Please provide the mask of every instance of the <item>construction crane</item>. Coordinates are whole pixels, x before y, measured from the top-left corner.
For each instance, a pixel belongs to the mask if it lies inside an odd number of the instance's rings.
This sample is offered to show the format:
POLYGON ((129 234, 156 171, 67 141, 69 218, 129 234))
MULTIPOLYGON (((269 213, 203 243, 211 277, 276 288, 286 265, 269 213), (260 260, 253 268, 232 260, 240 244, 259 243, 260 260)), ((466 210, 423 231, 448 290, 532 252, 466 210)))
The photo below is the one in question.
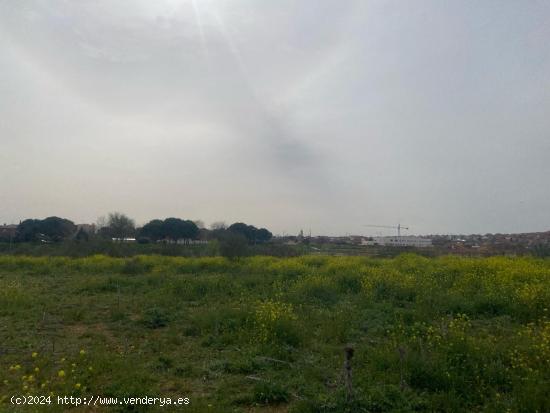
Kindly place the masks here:
POLYGON ((396 226, 378 225, 363 225, 367 227, 386 228, 393 229, 397 229, 398 236, 400 239, 401 235, 401 229, 409 230, 409 227, 401 226, 403 225, 399 224, 396 226))

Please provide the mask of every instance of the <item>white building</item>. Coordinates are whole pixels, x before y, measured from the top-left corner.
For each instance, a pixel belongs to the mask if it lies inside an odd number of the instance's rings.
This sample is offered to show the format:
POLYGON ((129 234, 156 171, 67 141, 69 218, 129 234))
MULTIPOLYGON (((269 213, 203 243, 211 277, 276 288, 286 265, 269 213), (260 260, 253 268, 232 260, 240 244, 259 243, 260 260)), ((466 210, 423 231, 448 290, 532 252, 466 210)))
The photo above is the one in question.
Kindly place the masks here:
POLYGON ((374 237, 370 237, 369 239, 364 239, 361 244, 363 245, 378 246, 386 246, 403 247, 403 246, 420 248, 432 246, 432 240, 428 238, 425 238, 417 236, 378 236, 374 237))

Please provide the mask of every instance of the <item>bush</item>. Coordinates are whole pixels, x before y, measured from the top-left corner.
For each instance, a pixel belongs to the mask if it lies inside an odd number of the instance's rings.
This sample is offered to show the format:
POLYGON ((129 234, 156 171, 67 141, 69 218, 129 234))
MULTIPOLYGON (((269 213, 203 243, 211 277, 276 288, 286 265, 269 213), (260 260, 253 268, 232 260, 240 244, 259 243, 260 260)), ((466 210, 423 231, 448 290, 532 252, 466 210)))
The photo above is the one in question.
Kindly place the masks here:
POLYGON ((246 333, 244 330, 247 323, 249 314, 246 308, 235 308, 223 305, 210 308, 207 310, 193 316, 191 320, 191 326, 188 327, 188 331, 192 333, 204 335, 209 335, 226 343, 230 341, 235 341, 246 333))
POLYGON ((257 303, 254 316, 255 340, 260 343, 267 344, 285 344, 296 347, 300 342, 300 338, 295 323, 297 319, 291 304, 286 303, 269 299, 265 301, 257 303))
POLYGON ((229 231, 225 231, 220 237, 219 242, 219 251, 222 256, 230 259, 234 259, 245 256, 248 250, 248 242, 246 237, 242 234, 229 231))
POLYGON ((160 328, 166 326, 169 320, 169 315, 164 309, 156 308, 151 308, 145 311, 142 318, 142 322, 150 329, 155 329, 160 328))

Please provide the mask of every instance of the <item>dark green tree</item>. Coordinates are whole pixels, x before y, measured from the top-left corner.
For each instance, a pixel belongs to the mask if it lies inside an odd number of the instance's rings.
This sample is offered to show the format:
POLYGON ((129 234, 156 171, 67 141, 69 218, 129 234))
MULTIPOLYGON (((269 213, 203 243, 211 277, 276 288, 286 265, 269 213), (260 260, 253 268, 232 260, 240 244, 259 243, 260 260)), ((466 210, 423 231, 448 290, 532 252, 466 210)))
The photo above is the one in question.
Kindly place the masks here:
POLYGON ((17 242, 29 242, 36 241, 41 233, 40 224, 41 221, 37 219, 28 219, 21 222, 18 226, 16 235, 15 240, 17 242))
POLYGON ((158 219, 154 219, 149 222, 143 226, 139 232, 139 237, 150 239, 152 241, 156 241, 161 239, 165 237, 164 228, 164 222, 158 219))
POLYGON ((197 225, 193 222, 189 220, 184 220, 177 218, 166 218, 163 223, 164 232, 164 236, 174 241, 181 239, 195 239, 199 232, 197 225))
POLYGON ((53 216, 43 220, 33 219, 28 219, 20 223, 17 230, 16 241, 21 242, 29 242, 41 240, 44 241, 52 241, 57 242, 70 237, 76 232, 76 225, 71 221, 66 219, 53 216))
POLYGON ((57 242, 70 237, 75 234, 77 228, 75 224, 71 221, 66 219, 53 216, 44 219, 40 222, 39 226, 41 231, 48 239, 52 241, 57 242))
POLYGON ((262 228, 256 231, 256 240, 261 243, 269 241, 273 236, 271 232, 265 228, 262 228))
POLYGON ((243 235, 248 241, 249 243, 253 243, 255 240, 255 232, 256 228, 254 226, 248 225, 244 223, 239 222, 233 224, 228 227, 228 231, 239 234, 243 235))
POLYGON ((228 227, 229 231, 243 235, 247 239, 249 243, 260 243, 268 241, 272 238, 272 233, 265 228, 259 229, 252 225, 248 225, 243 223, 235 223, 228 227))

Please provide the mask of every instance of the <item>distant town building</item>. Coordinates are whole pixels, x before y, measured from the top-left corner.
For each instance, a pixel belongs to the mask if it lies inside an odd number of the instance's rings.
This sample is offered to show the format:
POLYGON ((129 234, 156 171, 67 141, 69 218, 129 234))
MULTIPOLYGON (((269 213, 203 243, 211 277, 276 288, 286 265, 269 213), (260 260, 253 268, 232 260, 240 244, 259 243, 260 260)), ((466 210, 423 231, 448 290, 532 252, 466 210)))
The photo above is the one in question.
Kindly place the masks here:
POLYGON ((2 239, 6 239, 8 240, 14 238, 16 235, 18 226, 16 225, 11 225, 3 224, 5 225, 0 225, 0 238, 2 239))
POLYGON ((136 238, 132 237, 127 237, 121 238, 113 237, 112 240, 113 242, 126 243, 134 243, 136 242, 136 238))
POLYGON ((430 247, 432 246, 432 240, 428 238, 425 238, 417 236, 377 236, 367 239, 363 240, 362 245, 381 246, 406 247, 415 247, 419 248, 430 247))
POLYGON ((168 244, 189 245, 207 245, 210 241, 203 239, 180 238, 176 240, 165 238, 163 239, 156 240, 156 243, 163 244, 168 244))
POLYGON ((175 242, 178 244, 191 245, 204 245, 208 244, 208 241, 206 240, 199 240, 189 239, 185 239, 181 238, 183 239, 179 239, 175 242))

